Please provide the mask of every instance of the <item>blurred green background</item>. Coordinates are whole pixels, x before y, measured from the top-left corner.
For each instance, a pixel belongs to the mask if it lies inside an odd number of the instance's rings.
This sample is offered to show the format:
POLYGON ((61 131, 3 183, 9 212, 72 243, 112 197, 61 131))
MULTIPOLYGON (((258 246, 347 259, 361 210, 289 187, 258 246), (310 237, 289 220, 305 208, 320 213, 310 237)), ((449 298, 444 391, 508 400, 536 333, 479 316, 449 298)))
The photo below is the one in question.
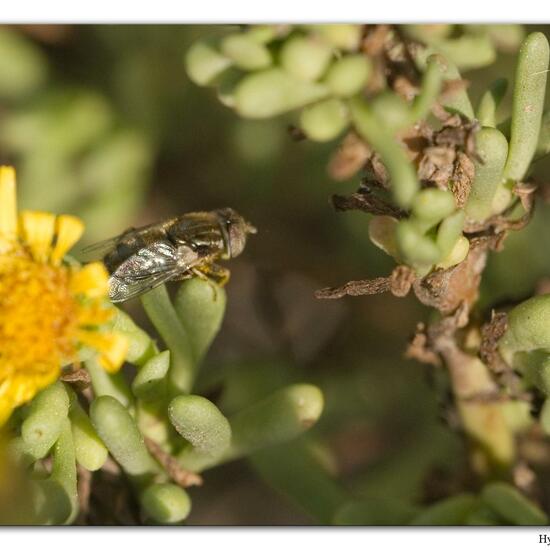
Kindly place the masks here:
MULTIPOLYGON (((320 287, 387 274, 392 268, 391 260, 368 241, 366 214, 333 212, 327 201, 330 194, 354 192, 358 182, 334 183, 327 175, 326 164, 337 143, 323 145, 293 141, 288 130, 292 116, 274 121, 242 121, 215 99, 213 92, 194 86, 185 75, 182 56, 194 39, 221 31, 220 27, 181 25, 148 26, 89 25, 71 26, 0 26, 0 162, 17 166, 21 207, 77 214, 87 222, 84 244, 112 236, 130 225, 142 225, 183 212, 232 206, 259 228, 243 255, 231 263, 232 278, 228 286, 228 309, 222 330, 205 364, 201 382, 206 392, 231 411, 291 381, 311 381, 320 385, 326 396, 326 409, 318 426, 301 442, 326 469, 355 494, 425 503, 453 493, 463 467, 460 437, 448 428, 447 389, 443 374, 402 358, 406 343, 417 322, 427 319, 428 312, 411 297, 399 299, 386 295, 316 302, 312 292, 320 287)), ((278 492, 262 479, 260 462, 239 462, 206 472, 204 487, 192 489, 193 509, 189 524, 307 524, 317 522, 296 500, 278 492)), ((504 252, 492 258, 483 283, 482 303, 487 307, 499 301, 526 297, 550 270, 547 236, 550 230, 550 211, 541 206, 529 228, 508 238, 504 252)), ((495 77, 513 78, 515 55, 502 53, 493 66, 466 74, 474 101, 495 77)), ((138 304, 130 303, 126 309, 147 326, 138 304)), ((544 182, 549 164, 540 160, 535 173, 544 182)), ((274 458, 285 449, 270 451, 274 458)), ((537 27, 550 35, 549 27, 537 27)))

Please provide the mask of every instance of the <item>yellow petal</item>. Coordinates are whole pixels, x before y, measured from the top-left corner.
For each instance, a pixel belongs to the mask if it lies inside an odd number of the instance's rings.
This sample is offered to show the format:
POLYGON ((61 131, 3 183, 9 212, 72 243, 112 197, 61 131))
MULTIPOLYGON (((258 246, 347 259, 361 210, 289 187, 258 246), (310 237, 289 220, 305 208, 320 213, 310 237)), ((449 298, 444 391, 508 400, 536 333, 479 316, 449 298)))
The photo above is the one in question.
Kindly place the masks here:
POLYGON ((0 397, 0 428, 5 424, 10 417, 14 409, 12 402, 6 398, 0 397))
POLYGON ((13 401, 10 394, 10 390, 11 384, 9 379, 3 381, 0 385, 0 427, 2 427, 9 418, 14 408, 13 401))
POLYGON ((60 371, 59 365, 50 364, 43 372, 30 374, 28 373, 11 376, 5 380, 0 386, 0 427, 7 421, 14 409, 32 400, 37 393, 52 383, 58 378, 60 371))
POLYGON ((71 291, 75 294, 82 294, 88 297, 92 298, 107 297, 109 290, 108 273, 104 265, 100 262, 93 262, 74 272, 71 277, 71 291))
POLYGON ((94 348, 99 352, 99 363, 107 372, 112 373, 117 372, 122 365, 126 357, 129 347, 129 340, 122 334, 117 332, 105 333, 86 331, 79 331, 79 338, 81 342, 94 348))
POLYGON ((56 233, 56 241, 51 254, 51 262, 55 265, 59 264, 67 252, 80 238, 84 230, 84 224, 79 218, 69 215, 59 215, 56 220, 56 225, 55 229, 56 233))
POLYGON ((123 364, 129 349, 129 339, 121 333, 115 332, 110 334, 109 346, 104 349, 99 358, 100 365, 108 372, 111 373, 117 372, 123 364))
POLYGON ((21 236, 30 249, 33 256, 36 261, 43 262, 47 261, 51 251, 52 243, 55 231, 55 215, 47 212, 23 211, 20 215, 21 236))
POLYGON ((94 303, 92 304, 87 303, 78 308, 77 314, 78 318, 78 323, 81 327, 102 325, 111 320, 115 312, 113 308, 109 308, 105 307, 101 304, 94 303))
POLYGON ((0 239, 10 241, 15 241, 17 234, 17 220, 16 197, 16 179, 14 167, 4 166, 0 166, 0 239))

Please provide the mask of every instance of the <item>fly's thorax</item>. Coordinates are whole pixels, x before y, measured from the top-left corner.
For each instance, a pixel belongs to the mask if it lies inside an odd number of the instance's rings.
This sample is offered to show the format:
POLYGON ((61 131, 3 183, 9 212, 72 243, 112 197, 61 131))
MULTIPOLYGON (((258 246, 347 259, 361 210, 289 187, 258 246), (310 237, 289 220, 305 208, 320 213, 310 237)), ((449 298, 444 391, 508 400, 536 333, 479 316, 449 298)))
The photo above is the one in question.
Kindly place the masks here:
POLYGON ((197 212, 183 215, 174 220, 172 224, 167 229, 167 235, 171 242, 177 247, 187 247, 192 249, 198 253, 200 257, 209 256, 218 256, 222 254, 224 250, 224 240, 215 214, 211 212, 197 212))
POLYGON ((176 251, 176 260, 181 269, 185 270, 189 268, 189 266, 197 265, 199 257, 199 253, 194 247, 184 244, 177 246, 176 251))

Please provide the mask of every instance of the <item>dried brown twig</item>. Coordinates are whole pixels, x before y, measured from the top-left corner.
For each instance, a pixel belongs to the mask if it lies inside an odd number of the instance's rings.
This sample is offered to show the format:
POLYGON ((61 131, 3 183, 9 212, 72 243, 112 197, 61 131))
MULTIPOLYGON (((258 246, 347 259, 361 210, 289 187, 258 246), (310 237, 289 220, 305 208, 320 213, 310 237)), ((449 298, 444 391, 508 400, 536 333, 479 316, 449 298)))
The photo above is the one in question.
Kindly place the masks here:
POLYGON ((186 488, 193 486, 199 486, 203 484, 203 480, 200 475, 185 469, 180 465, 177 459, 162 449, 161 446, 151 439, 145 436, 144 441, 148 450, 155 459, 160 463, 172 480, 182 487, 186 488))
POLYGON ((76 369, 63 373, 60 379, 65 382, 71 385, 75 391, 82 392, 90 387, 91 379, 87 369, 77 367, 76 369))
POLYGON ((370 295, 391 291, 394 296, 401 297, 405 296, 409 291, 416 279, 416 276, 413 269, 403 265, 398 265, 392 272, 390 276, 364 280, 350 281, 339 287, 330 287, 319 290, 315 292, 315 297, 319 299, 336 299, 341 298, 347 295, 351 296, 370 295))
POLYGON ((358 192, 348 196, 336 195, 331 196, 331 203, 336 211, 358 210, 375 215, 388 215, 398 219, 404 218, 407 215, 405 211, 385 201, 381 198, 372 193, 358 192))

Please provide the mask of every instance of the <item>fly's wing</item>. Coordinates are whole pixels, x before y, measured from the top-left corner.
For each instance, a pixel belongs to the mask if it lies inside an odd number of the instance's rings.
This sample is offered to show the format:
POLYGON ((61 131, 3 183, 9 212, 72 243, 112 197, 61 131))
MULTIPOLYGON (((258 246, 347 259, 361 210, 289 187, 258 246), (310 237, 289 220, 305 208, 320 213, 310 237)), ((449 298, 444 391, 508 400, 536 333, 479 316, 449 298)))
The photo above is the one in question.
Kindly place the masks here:
POLYGON ((107 239, 97 242, 82 249, 78 254, 80 260, 84 261, 88 261, 99 260, 103 258, 114 249, 120 240, 120 236, 107 239))
MULTIPOLYGON (((90 245, 82 249, 79 255, 82 260, 89 261, 102 259, 119 245, 129 239, 133 240, 138 239, 143 235, 152 233, 160 237, 163 223, 153 223, 141 227, 129 229, 122 233, 114 237, 103 240, 90 245)), ((164 223, 168 223, 172 220, 169 220, 164 223)))
POLYGON ((168 241, 159 241, 141 249, 122 263, 111 276, 109 281, 110 285, 109 297, 112 302, 122 302, 138 296, 180 275, 194 266, 192 261, 186 262, 181 260, 181 255, 176 248, 168 241))

